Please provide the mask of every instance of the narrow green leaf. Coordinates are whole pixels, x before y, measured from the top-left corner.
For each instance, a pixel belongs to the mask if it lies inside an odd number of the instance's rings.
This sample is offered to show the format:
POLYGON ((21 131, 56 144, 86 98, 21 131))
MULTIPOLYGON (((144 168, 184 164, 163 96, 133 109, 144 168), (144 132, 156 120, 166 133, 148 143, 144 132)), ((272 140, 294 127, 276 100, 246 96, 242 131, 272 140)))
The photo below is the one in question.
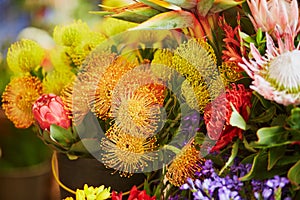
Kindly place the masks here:
POLYGON ((252 119, 251 118, 251 122, 258 123, 263 123, 269 121, 273 118, 276 113, 276 107, 274 106, 272 106, 264 112, 262 113, 258 116, 252 119))
POLYGON ((226 0, 217 0, 219 1, 214 1, 214 3, 211 9, 210 8, 210 12, 214 13, 218 13, 225 10, 241 4, 245 1, 226 0))
POLYGON ((181 8, 175 5, 169 3, 165 1, 159 0, 138 0, 141 2, 153 8, 162 12, 166 12, 170 10, 181 10, 181 8))
POLYGON ((123 12, 115 14, 110 15, 110 17, 127 21, 131 22, 140 23, 141 23, 156 15, 160 13, 160 12, 152 8, 142 8, 144 7, 132 10, 126 10, 123 12))
POLYGON ((197 8, 198 13, 202 16, 206 16, 213 5, 214 1, 215 0, 200 0, 202 1, 198 1, 197 8))
POLYGON ((279 160, 284 156, 285 152, 285 147, 272 147, 274 148, 270 148, 268 154, 268 165, 267 169, 270 170, 273 168, 278 161, 279 160))
POLYGON ((283 173, 285 169, 284 167, 273 169, 269 171, 267 169, 268 161, 268 157, 267 153, 263 150, 264 151, 261 151, 257 154, 255 156, 253 160, 252 167, 249 173, 239 179, 242 181, 245 181, 253 179, 264 179, 273 177, 275 175, 279 175, 283 173))
MULTIPOLYGON (((197 0, 165 0, 165 1, 178 6, 182 8, 189 9, 194 8, 196 6, 197 2, 197 0)), ((207 1, 205 0, 200 0, 203 1, 207 1)))
POLYGON ((143 30, 156 29, 154 30, 163 29, 177 29, 182 28, 193 27, 194 23, 194 16, 190 12, 182 11, 169 11, 171 12, 167 12, 159 14, 153 17, 139 25, 128 30, 143 30))
POLYGON ((299 185, 300 183, 300 159, 296 164, 292 166, 288 172, 288 175, 287 175, 290 181, 294 184, 299 185))
POLYGON ((298 107, 294 108, 291 111, 291 115, 288 119, 288 123, 291 127, 291 128, 300 130, 300 108, 298 107))
POLYGON ((219 175, 221 175, 226 168, 232 165, 233 162, 236 156, 237 156, 239 144, 239 140, 238 140, 233 144, 231 154, 229 158, 221 170, 220 169, 219 175))
POLYGON ((234 107, 231 103, 231 107, 233 111, 231 116, 230 119, 230 125, 235 126, 233 127, 237 127, 243 130, 246 130, 246 123, 244 119, 243 118, 234 107))
POLYGON ((261 28, 259 28, 256 33, 256 40, 257 44, 260 44, 263 38, 262 32, 261 28))

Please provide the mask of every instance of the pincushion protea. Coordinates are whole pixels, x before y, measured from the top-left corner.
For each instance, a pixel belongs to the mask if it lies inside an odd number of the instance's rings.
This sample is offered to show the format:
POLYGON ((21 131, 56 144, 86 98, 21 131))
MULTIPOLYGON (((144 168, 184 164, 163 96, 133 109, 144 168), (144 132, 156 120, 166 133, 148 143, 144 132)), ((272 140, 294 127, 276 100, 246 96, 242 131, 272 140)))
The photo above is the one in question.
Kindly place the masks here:
POLYGON ((249 61, 243 57, 243 63, 239 63, 239 66, 241 66, 253 80, 252 85, 249 87, 254 90, 267 99, 285 105, 296 105, 300 104, 300 42, 296 48, 294 44, 292 33, 286 34, 281 40, 279 31, 275 29, 278 45, 278 47, 276 47, 270 35, 266 32, 266 45, 267 47, 265 55, 262 56, 254 45, 255 44, 250 44, 251 53, 254 59, 249 61))
POLYGON ((262 31, 271 33, 278 25, 280 34, 281 35, 291 31, 293 37, 296 36, 300 29, 300 24, 298 20, 299 16, 299 12, 297 2, 297 0, 268 0, 270 1, 264 0, 247 0, 247 2, 251 11, 252 16, 248 16, 256 29, 261 28, 262 31))

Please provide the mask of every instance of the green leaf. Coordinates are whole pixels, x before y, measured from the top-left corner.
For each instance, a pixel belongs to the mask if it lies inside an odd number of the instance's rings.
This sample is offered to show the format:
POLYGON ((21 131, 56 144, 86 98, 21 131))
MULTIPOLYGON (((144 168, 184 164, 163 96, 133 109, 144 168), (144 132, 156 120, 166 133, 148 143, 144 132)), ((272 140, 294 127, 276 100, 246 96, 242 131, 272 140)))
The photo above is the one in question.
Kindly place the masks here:
POLYGON ((262 32, 261 28, 259 28, 256 33, 256 40, 257 44, 260 44, 263 38, 262 32))
POLYGON ((276 126, 272 127, 266 127, 262 128, 257 131, 258 140, 255 144, 260 145, 264 145, 267 147, 271 147, 275 145, 273 144, 282 144, 282 142, 286 141, 287 137, 287 133, 285 129, 283 127, 279 126, 276 126))
POLYGON ((291 115, 288 119, 288 121, 287 121, 291 128, 300 130, 300 108, 298 107, 294 108, 291 111, 291 115))
POLYGON ((210 8, 210 12, 214 13, 218 13, 225 10, 241 4, 243 3, 243 1, 227 0, 217 0, 219 1, 214 1, 214 3, 211 9, 210 8))
POLYGON ((50 127, 50 136, 53 140, 57 142, 63 146, 68 147, 73 141, 72 135, 73 137, 73 135, 71 131, 71 128, 67 129, 65 129, 57 125, 53 124, 50 127))
POLYGON ((268 154, 268 165, 267 169, 270 170, 273 168, 278 161, 280 159, 284 156, 285 152, 285 147, 272 147, 274 148, 270 148, 268 154))
POLYGON ((287 175, 290 181, 294 184, 299 185, 300 183, 300 159, 296 164, 292 166, 288 172, 288 175, 287 175))
POLYGON ((285 169, 286 168, 280 167, 282 168, 275 168, 270 171, 267 170, 268 160, 268 156, 266 152, 264 151, 260 151, 254 158, 253 160, 252 167, 249 173, 239 179, 242 181, 247 181, 253 179, 264 179, 273 177, 275 175, 279 175, 283 173, 285 169))
POLYGON ((166 12, 170 10, 181 10, 181 8, 175 5, 169 3, 165 1, 159 0, 138 0, 141 2, 153 8, 162 12, 166 12))
POLYGON ((101 150, 100 147, 100 143, 98 139, 90 138, 84 138, 79 141, 73 144, 72 145, 69 150, 69 151, 71 154, 82 155, 87 155, 91 153, 99 152, 101 150))
MULTIPOLYGON (((178 6, 182 8, 189 9, 194 8, 196 6, 197 2, 197 0, 165 0, 165 1, 173 4, 178 6)), ((204 1, 206 0, 202 0, 200 1, 204 1)))
POLYGON ((131 22, 140 23, 141 23, 156 15, 160 13, 160 12, 152 8, 147 8, 141 7, 143 8, 140 8, 132 10, 126 10, 123 12, 115 14, 110 15, 110 17, 127 21, 131 22))
POLYGON ((213 6, 214 0, 200 0, 202 1, 198 1, 197 8, 198 13, 202 16, 203 16, 203 17, 207 15, 212 6, 213 6))
POLYGON ((159 14, 142 23, 136 27, 134 27, 128 30, 147 30, 152 29, 156 30, 163 29, 163 30, 167 29, 177 29, 182 28, 193 27, 194 25, 194 16, 190 12, 182 11, 169 11, 171 12, 167 12, 159 14))
POLYGON ((272 106, 264 112, 262 113, 258 116, 252 119, 251 118, 251 122, 258 123, 262 123, 270 121, 274 116, 276 113, 276 107, 274 106, 272 106))
POLYGON ((232 104, 231 103, 231 107, 233 111, 231 116, 230 119, 230 125, 235 126, 233 127, 237 127, 243 130, 246 130, 246 123, 242 116, 241 116, 232 104))
POLYGON ((228 160, 220 171, 219 174, 220 175, 222 174, 224 170, 232 164, 234 160, 237 155, 238 151, 239 143, 240 140, 238 140, 233 144, 231 154, 228 160))

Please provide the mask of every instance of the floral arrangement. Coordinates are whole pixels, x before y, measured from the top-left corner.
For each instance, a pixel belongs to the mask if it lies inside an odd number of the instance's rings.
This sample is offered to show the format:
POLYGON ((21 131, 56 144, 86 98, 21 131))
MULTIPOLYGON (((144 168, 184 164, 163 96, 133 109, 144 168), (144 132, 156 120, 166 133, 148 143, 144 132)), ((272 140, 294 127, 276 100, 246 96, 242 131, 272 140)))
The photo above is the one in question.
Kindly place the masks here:
MULTIPOLYGON (((103 19, 95 31, 80 20, 69 25, 57 26, 52 35, 56 45, 52 50, 44 50, 34 41, 22 40, 11 45, 7 55, 7 63, 15 75, 3 93, 3 110, 18 128, 27 128, 35 124, 42 140, 56 150, 65 153, 72 159, 84 156, 94 156, 106 166, 119 172, 120 176, 130 177, 137 172, 148 175, 141 192, 134 186, 130 193, 131 199, 299 199, 300 169, 300 92, 299 60, 300 56, 300 35, 299 8, 296 0, 249 0, 245 1, 231 0, 141 0, 121 2, 117 7, 103 0, 102 11, 92 11, 103 19)), ((122 191, 114 191, 109 195, 110 189, 86 187, 77 191, 77 199, 122 199, 122 191)))

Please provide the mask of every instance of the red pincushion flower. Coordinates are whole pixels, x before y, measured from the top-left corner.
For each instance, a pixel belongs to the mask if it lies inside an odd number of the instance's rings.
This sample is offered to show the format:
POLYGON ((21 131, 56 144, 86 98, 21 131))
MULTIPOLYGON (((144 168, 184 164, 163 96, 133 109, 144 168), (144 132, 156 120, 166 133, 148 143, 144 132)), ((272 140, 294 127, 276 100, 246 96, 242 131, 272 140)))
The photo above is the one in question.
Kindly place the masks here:
POLYGON ((41 129, 45 130, 49 130, 51 124, 55 124, 62 127, 67 129, 71 126, 71 122, 69 116, 67 112, 64 108, 64 105, 61 98, 60 97, 53 94, 44 94, 37 99, 32 108, 33 114, 35 119, 38 123, 41 129))
MULTIPOLYGON (((156 199, 155 196, 151 197, 148 195, 147 194, 145 190, 141 191, 137 190, 137 187, 135 186, 134 185, 130 191, 130 193, 128 199, 129 200, 154 200, 156 199)), ((113 190, 111 199, 114 200, 122 200, 122 192, 118 194, 117 195, 115 191, 114 192, 113 190)))
POLYGON ((230 120, 232 113, 232 105, 244 119, 246 122, 249 118, 249 113, 250 115, 249 109, 252 106, 251 101, 252 92, 244 87, 244 85, 240 84, 236 85, 232 83, 231 88, 227 88, 225 92, 218 96, 214 101, 207 105, 205 109, 204 116, 204 120, 206 125, 207 131, 208 136, 213 140, 218 140, 214 146, 210 151, 217 151, 221 149, 231 142, 236 137, 242 138, 242 130, 237 127, 230 126, 230 120))

